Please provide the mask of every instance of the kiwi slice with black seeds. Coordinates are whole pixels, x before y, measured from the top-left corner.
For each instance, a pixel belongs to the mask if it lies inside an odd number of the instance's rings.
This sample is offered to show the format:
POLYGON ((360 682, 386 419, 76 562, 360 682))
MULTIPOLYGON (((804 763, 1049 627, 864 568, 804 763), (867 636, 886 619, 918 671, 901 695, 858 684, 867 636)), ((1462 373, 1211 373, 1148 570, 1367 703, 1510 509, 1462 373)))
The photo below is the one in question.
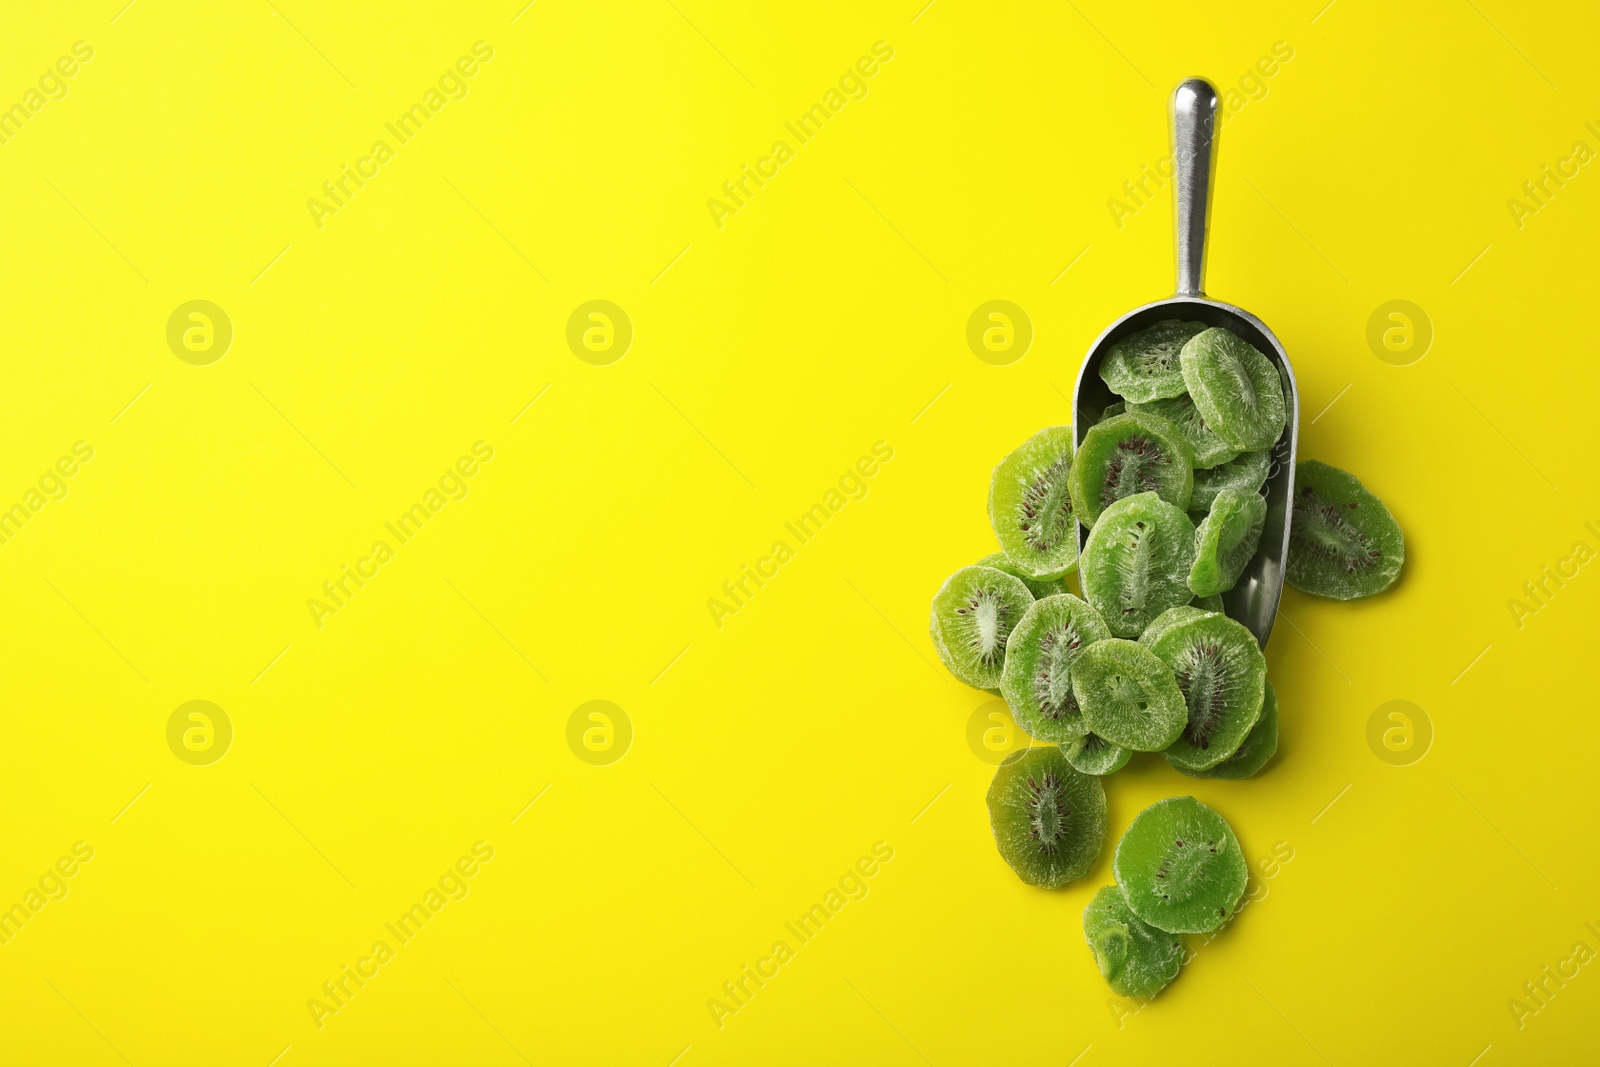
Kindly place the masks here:
POLYGON ((933 599, 930 620, 930 632, 938 657, 957 679, 980 690, 995 691, 1000 683, 1008 637, 1034 599, 1021 580, 994 568, 970 565, 950 576, 933 599))
POLYGON ((1058 747, 1051 745, 1022 749, 1003 760, 986 794, 991 823, 999 853, 1025 883, 1050 889, 1086 875, 1102 851, 1107 823, 1107 807, 1101 779, 1074 770, 1058 747))
POLYGON ((1041 430, 1004 458, 993 471, 988 506, 991 523, 1002 550, 1012 563, 1029 577, 1046 580, 1059 579, 1077 566, 1077 528, 1068 483, 1073 457, 1071 426, 1059 426, 1041 430))
POLYGON ((1098 423, 1087 431, 1073 462, 1069 481, 1072 504, 1079 521, 1092 528, 1105 509, 1120 499, 1151 491, 1180 509, 1189 507, 1193 481, 1193 450, 1179 430, 1168 421, 1147 413, 1129 411, 1098 423))
POLYGON ((1083 736, 1088 730, 1071 687, 1071 669, 1086 646, 1111 636, 1110 630, 1090 605, 1071 594, 1060 594, 1037 600, 1028 608, 1008 638, 1000 689, 1019 727, 1036 739, 1065 744, 1083 736))
POLYGON ((1309 460, 1297 465, 1286 577, 1289 584, 1305 593, 1340 600, 1349 600, 1381 593, 1398 581, 1405 557, 1404 535, 1387 507, 1352 475, 1319 461, 1309 460))
POLYGON ((1086 599, 1101 615, 1117 637, 1137 638, 1154 618, 1170 608, 1188 604, 1193 595, 1187 580, 1195 558, 1195 527, 1186 514, 1152 493, 1143 493, 1113 502, 1089 533, 1080 565, 1080 582, 1086 599))
POLYGON ((1134 916, 1167 933, 1205 933, 1222 926, 1237 909, 1248 879, 1248 866, 1234 832, 1223 817, 1194 798, 1184 796, 1161 800, 1136 816, 1116 848, 1113 866, 1115 877, 1134 916))
POLYGON ((1185 343, 1206 328, 1205 323, 1172 319, 1160 321, 1114 343, 1107 352, 1098 373, 1110 390, 1132 402, 1147 402, 1155 399, 1182 395, 1187 389, 1180 365, 1180 354, 1185 343))
POLYGON ((1275 690, 1269 679, 1265 688, 1265 699, 1260 717, 1238 750, 1232 755, 1209 769, 1199 771, 1191 770, 1177 764, 1172 764, 1179 772, 1194 778, 1241 779, 1254 777, 1275 755, 1278 742, 1278 714, 1275 690))
POLYGON ((1193 448, 1195 472, 1227 463, 1239 455, 1239 451, 1226 443, 1207 426, 1204 417, 1188 395, 1129 405, 1131 411, 1151 414, 1167 420, 1177 427, 1193 448))
POLYGON ((1193 770, 1208 770, 1237 751, 1260 716, 1264 700, 1266 661, 1254 636, 1243 624, 1218 614, 1206 613, 1178 620, 1162 628, 1148 644, 1150 651, 1170 670, 1185 704, 1186 722, 1179 736, 1163 753, 1171 764, 1193 770))

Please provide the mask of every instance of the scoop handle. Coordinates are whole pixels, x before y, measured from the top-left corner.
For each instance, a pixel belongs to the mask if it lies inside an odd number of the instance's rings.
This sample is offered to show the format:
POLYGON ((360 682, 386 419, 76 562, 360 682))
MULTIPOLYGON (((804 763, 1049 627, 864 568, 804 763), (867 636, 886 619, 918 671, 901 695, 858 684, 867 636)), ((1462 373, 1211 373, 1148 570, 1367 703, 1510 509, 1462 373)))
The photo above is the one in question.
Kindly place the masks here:
POLYGON ((1179 84, 1172 95, 1171 110, 1173 143, 1176 275, 1176 294, 1182 296, 1203 296, 1206 246, 1218 133, 1218 93, 1211 83, 1201 78, 1190 78, 1179 84))

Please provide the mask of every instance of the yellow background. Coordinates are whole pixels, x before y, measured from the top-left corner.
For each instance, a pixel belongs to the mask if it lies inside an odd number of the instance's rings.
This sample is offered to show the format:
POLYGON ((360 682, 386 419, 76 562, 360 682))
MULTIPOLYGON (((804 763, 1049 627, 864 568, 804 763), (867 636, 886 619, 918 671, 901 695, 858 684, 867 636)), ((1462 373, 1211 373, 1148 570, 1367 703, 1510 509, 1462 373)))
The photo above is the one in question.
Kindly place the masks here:
POLYGON ((1594 291, 1600 179, 1587 164, 1520 226, 1506 202, 1583 142, 1600 149, 1593 9, 1489 0, 1208 5, 823 3, 793 9, 687 0, 320 4, 100 0, 10 7, 0 39, 0 103, 19 101, 77 40, 95 54, 0 150, 0 296, 4 309, 0 507, 19 501, 77 440, 95 454, 0 550, 0 633, 6 652, 0 906, 20 901, 78 840, 95 854, 0 951, 4 1062, 83 1064, 631 1063, 1147 1063, 1544 1063, 1596 1058, 1600 969, 1584 966, 1519 1025, 1507 1002, 1600 934, 1593 664, 1598 578, 1587 565, 1519 625, 1507 602, 1596 533, 1594 291), (1288 593, 1269 653, 1284 735, 1277 762, 1255 782, 1189 781, 1149 758, 1108 780, 1112 835, 1093 875, 1057 893, 1024 887, 994 853, 983 798, 992 770, 967 739, 985 695, 946 678, 925 635, 928 600, 947 573, 993 550, 984 507, 992 464, 1040 426, 1064 422, 1081 355, 1106 322, 1171 288, 1168 190, 1117 226, 1106 202, 1167 152, 1166 94, 1196 72, 1241 93, 1222 135, 1208 291, 1261 315, 1291 352, 1302 396, 1302 453, 1354 471, 1392 506, 1409 538, 1405 578, 1392 594, 1348 605, 1288 593), (1111 843, 1141 807, 1176 792, 1196 794, 1228 816, 1253 862, 1291 850, 1238 921, 1147 1008, 1110 996, 1081 941, 1080 908, 1109 877, 1111 843), (495 449, 469 486, 319 629, 306 605, 479 440, 495 449), (880 440, 895 457, 736 614, 714 624, 706 605, 880 440), (320 229, 306 205, 480 39, 494 57, 320 229), (320 1030, 307 1005, 480 840, 495 857, 320 1030), (1024 307, 1036 334, 1023 359, 994 367, 967 348, 967 316, 991 298, 1024 307), (193 298, 225 308, 235 339, 220 362, 190 366, 167 348, 167 318, 193 298), (620 362, 582 363, 564 340, 568 316, 591 298, 624 307, 635 337, 620 362), (1368 316, 1391 298, 1423 307, 1436 335, 1424 359, 1396 367, 1368 349, 1368 316), (233 722, 232 749, 209 767, 180 762, 165 740, 174 708, 212 700, 233 722), (1421 707, 1435 736, 1421 761, 1394 767, 1367 745, 1368 717, 1395 698, 1421 707), (634 736, 622 760, 595 767, 568 748, 568 717, 594 698, 623 708, 634 736), (881 40, 894 54, 812 142, 798 147, 784 129, 881 40), (894 855, 809 945, 784 931, 880 840, 894 855), (705 202, 782 137, 795 157, 720 229, 705 202), (795 957, 719 1029, 706 1003, 782 938, 795 957), (1247 75, 1281 40, 1294 55, 1259 83, 1247 75))

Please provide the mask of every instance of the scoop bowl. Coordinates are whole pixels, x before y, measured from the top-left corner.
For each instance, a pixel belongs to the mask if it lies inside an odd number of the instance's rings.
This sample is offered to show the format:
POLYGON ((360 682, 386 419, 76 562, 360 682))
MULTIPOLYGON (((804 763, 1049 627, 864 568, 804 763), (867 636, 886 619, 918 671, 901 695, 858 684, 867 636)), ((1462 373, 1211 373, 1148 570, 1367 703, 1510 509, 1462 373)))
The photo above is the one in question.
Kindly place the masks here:
MULTIPOLYGON (((1218 93, 1208 81, 1196 78, 1183 81, 1173 93, 1171 111, 1173 141, 1175 232, 1177 287, 1175 296, 1138 307, 1113 322, 1093 343, 1076 380, 1073 397, 1073 429, 1075 449, 1115 397, 1098 374, 1107 351, 1119 340, 1165 319, 1190 320, 1228 329, 1263 353, 1277 367, 1283 387, 1287 417, 1284 431, 1272 449, 1272 461, 1263 491, 1268 507, 1260 548, 1233 588, 1221 595, 1226 614, 1249 628, 1264 648, 1272 631, 1283 586, 1289 543, 1299 418, 1298 394, 1290 361, 1280 341, 1260 319, 1241 308, 1208 298, 1203 291, 1206 245, 1218 132, 1218 93)), ((1079 525, 1079 551, 1085 546, 1088 530, 1079 525)))

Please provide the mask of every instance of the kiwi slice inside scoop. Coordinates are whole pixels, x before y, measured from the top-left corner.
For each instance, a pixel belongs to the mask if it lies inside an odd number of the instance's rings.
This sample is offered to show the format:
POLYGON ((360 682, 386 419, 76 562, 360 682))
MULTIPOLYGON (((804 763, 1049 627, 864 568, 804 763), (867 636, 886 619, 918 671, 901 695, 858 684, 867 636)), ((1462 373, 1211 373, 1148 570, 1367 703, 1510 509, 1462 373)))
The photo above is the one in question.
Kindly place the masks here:
POLYGON ((1212 433, 1238 451, 1271 449, 1286 426, 1286 404, 1278 368, 1256 348, 1223 327, 1209 328, 1186 342, 1179 358, 1189 395, 1212 433))
POLYGON ((1210 429, 1191 398, 1183 396, 1130 405, 1129 410, 1154 415, 1172 422, 1193 448, 1195 470, 1212 468, 1235 459, 1239 454, 1239 450, 1231 447, 1210 429))
POLYGON ((1271 468, 1271 452, 1266 450, 1239 453, 1234 459, 1211 468, 1196 471, 1189 508, 1203 513, 1209 510, 1216 497, 1223 489, 1232 488, 1247 492, 1258 492, 1265 484, 1271 468))
POLYGON ((1099 375, 1111 391, 1132 402, 1141 403, 1163 398, 1181 396, 1187 389, 1180 365, 1181 350, 1186 342, 1207 328, 1204 323, 1172 319, 1160 321, 1113 344, 1100 365, 1099 375))
POLYGON ((1118 500, 1150 491, 1182 510, 1189 506, 1193 483, 1193 449, 1175 426, 1166 420, 1147 413, 1129 411, 1096 424, 1088 430, 1074 459, 1069 481, 1071 500, 1078 519, 1087 527, 1093 527, 1105 509, 1118 500))
POLYGON ((1219 494, 1206 517, 1197 529, 1195 559, 1187 578, 1188 587, 1195 596, 1213 596, 1232 589, 1257 552, 1267 513, 1266 501, 1258 493, 1227 489, 1219 494))
POLYGON ((1194 596, 1187 581, 1195 559, 1195 526, 1184 512, 1150 492, 1115 501, 1089 533, 1080 565, 1080 581, 1086 600, 1097 610, 1117 637, 1137 638, 1156 617, 1170 608, 1188 604, 1194 596))

